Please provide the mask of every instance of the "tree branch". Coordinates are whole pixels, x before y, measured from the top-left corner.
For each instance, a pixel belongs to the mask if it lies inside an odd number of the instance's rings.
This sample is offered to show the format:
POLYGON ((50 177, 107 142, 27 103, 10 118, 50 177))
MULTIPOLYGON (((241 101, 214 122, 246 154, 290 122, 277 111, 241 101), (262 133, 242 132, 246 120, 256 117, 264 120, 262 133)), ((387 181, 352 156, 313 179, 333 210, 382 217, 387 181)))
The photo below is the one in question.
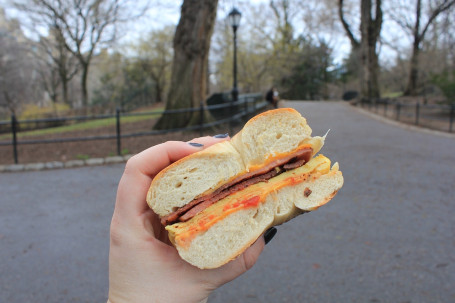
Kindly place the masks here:
POLYGON ((446 0, 438 6, 432 13, 430 17, 424 27, 422 31, 417 37, 420 43, 421 40, 422 41, 431 23, 437 18, 439 14, 447 10, 453 5, 455 4, 455 0, 446 0))
POLYGON ((359 47, 360 43, 354 36, 351 30, 349 25, 346 21, 344 17, 343 6, 344 0, 339 0, 338 5, 338 11, 341 23, 342 23, 343 27, 344 28, 353 48, 355 48, 359 47))
POLYGON ((374 37, 376 41, 378 37, 379 37, 382 25, 383 18, 382 5, 382 0, 376 0, 376 11, 374 23, 374 37))

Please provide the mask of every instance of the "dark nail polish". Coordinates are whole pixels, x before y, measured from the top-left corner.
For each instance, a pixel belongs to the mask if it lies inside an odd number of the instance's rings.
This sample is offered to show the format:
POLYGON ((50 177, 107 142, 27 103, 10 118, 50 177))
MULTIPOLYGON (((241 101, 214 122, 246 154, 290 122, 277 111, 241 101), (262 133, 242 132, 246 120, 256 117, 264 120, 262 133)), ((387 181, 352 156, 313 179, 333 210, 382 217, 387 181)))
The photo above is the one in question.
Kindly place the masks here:
POLYGON ((204 145, 199 143, 193 142, 189 142, 188 144, 195 147, 203 147, 204 145))
POLYGON ((276 234, 277 233, 277 229, 274 227, 272 227, 268 229, 264 234, 265 245, 266 244, 268 244, 273 238, 276 234))
POLYGON ((227 133, 225 134, 219 134, 214 136, 214 138, 225 138, 229 136, 229 134, 227 133))

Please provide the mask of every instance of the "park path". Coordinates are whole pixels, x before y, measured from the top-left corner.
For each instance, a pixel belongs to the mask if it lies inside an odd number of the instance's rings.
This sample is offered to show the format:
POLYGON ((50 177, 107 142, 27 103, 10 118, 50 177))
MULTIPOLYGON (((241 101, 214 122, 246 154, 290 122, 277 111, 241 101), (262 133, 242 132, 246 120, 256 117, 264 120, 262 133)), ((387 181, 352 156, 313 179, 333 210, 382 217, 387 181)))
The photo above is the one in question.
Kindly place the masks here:
MULTIPOLYGON (((318 210, 278 227, 278 234, 267 246, 254 268, 238 279, 213 292, 210 302, 455 302, 455 266, 455 139, 388 124, 373 119, 344 103, 318 102, 288 102, 307 118, 314 135, 322 135, 331 129, 321 153, 339 163, 345 178, 345 185, 332 202, 318 210)), ((114 203, 116 187, 124 166, 116 165, 60 170, 0 174, 0 302, 104 302, 107 295, 109 225, 114 203)))

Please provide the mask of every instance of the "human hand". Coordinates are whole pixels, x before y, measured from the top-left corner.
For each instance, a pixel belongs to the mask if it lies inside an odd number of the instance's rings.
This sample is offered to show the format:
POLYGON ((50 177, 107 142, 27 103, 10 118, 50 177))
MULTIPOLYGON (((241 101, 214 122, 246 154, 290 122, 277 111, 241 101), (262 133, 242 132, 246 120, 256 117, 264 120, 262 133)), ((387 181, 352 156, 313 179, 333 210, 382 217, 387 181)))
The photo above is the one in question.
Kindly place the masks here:
POLYGON ((177 251, 170 243, 167 232, 161 224, 159 218, 148 206, 146 202, 146 195, 152 180, 156 174, 167 166, 181 158, 214 144, 229 139, 227 138, 204 137, 191 140, 192 145, 186 142, 170 141, 150 148, 131 158, 128 162, 118 187, 117 197, 110 232, 109 279, 109 302, 113 303, 128 302, 205 302, 211 291, 241 275, 254 265, 264 247, 264 238, 260 237, 252 246, 236 259, 219 268, 202 270, 189 264, 180 258, 177 251))

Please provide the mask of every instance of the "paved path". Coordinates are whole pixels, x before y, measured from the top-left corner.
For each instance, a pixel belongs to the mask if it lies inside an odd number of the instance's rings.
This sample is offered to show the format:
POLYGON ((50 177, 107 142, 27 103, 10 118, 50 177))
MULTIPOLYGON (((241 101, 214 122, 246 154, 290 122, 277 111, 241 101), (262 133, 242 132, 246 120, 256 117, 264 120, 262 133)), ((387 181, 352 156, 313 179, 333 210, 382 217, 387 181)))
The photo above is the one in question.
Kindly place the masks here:
MULTIPOLYGON (((278 228, 278 234, 269 244, 252 270, 237 280, 222 287, 210 297, 211 302, 455 302, 455 266, 455 139, 402 128, 374 120, 343 103, 314 103, 301 102, 288 104, 295 107, 307 117, 314 134, 321 135, 331 129, 322 153, 339 162, 345 178, 345 185, 333 201, 324 207, 278 228)), ((0 174, 0 302, 104 302, 107 294, 108 229, 117 185, 124 165, 116 165, 47 171, 0 174)))

